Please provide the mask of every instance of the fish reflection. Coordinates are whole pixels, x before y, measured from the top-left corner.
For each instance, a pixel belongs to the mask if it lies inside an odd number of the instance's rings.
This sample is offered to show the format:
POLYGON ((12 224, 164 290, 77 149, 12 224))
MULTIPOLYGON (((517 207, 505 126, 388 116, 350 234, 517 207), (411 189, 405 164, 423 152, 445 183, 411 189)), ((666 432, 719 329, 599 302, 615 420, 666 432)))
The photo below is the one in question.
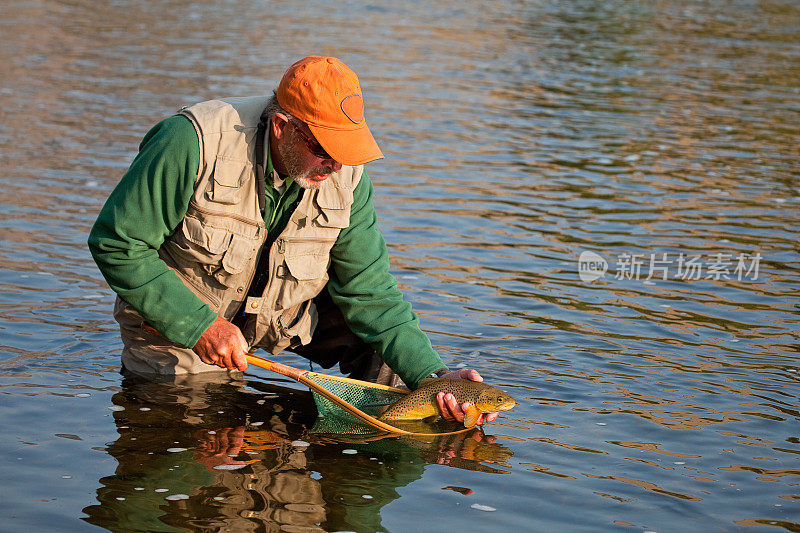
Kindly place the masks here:
MULTIPOLYGON (((513 451, 497 442, 497 437, 493 435, 486 435, 481 428, 475 428, 469 431, 446 435, 439 435, 426 437, 414 436, 404 436, 399 438, 400 442, 405 446, 416 449, 420 455, 427 463, 445 465, 468 470, 493 473, 506 473, 508 472, 488 465, 496 465, 510 468, 509 460, 513 455, 513 451)), ((417 433, 434 433, 460 427, 455 423, 449 423, 427 424, 421 421, 407 422, 396 421, 397 425, 403 429, 417 433)))
MULTIPOLYGON (((507 473, 509 472, 489 465, 496 465, 510 468, 509 460, 513 455, 513 451, 498 442, 495 435, 486 435, 481 428, 475 428, 468 431, 444 435, 418 436, 399 436, 382 433, 369 435, 327 435, 331 439, 348 443, 357 451, 375 454, 375 450, 380 450, 382 455, 409 453, 421 459, 424 463, 450 466, 462 469, 490 473, 507 473)), ((397 423, 397 427, 418 433, 435 433, 443 430, 442 425, 433 425, 420 422, 412 423, 397 423)))
POLYGON ((485 435, 482 430, 477 429, 472 432, 445 436, 437 438, 430 447, 422 447, 418 445, 420 440, 406 439, 406 444, 418 448, 421 457, 430 463, 446 465, 458 468, 489 473, 507 473, 509 472, 489 465, 495 465, 510 467, 509 460, 513 454, 511 450, 497 442, 497 437, 490 435, 485 435))
POLYGON ((426 464, 440 464, 484 472, 504 473, 512 452, 478 429, 456 435, 420 439, 362 435, 325 435, 311 432, 317 413, 310 393, 255 380, 223 383, 205 381, 202 376, 183 377, 167 382, 145 381, 129 375, 113 398, 113 415, 120 436, 105 449, 118 463, 113 474, 100 479, 96 505, 86 507, 84 521, 112 530, 238 530, 265 529, 342 530, 382 530, 380 510, 401 495, 396 490, 422 477, 426 464))

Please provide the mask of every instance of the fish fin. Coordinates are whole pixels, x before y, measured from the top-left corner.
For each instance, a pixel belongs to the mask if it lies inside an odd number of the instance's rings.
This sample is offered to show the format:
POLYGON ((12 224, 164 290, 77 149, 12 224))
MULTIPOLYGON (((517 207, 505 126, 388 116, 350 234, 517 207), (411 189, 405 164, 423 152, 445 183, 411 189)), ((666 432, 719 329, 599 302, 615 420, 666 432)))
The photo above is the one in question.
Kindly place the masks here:
POLYGON ((482 412, 474 405, 469 405, 465 411, 464 424, 465 427, 473 427, 477 422, 482 412))
POLYGON ((440 415, 437 413, 438 414, 431 415, 422 419, 423 422, 426 423, 432 423, 437 419, 438 419, 440 415))

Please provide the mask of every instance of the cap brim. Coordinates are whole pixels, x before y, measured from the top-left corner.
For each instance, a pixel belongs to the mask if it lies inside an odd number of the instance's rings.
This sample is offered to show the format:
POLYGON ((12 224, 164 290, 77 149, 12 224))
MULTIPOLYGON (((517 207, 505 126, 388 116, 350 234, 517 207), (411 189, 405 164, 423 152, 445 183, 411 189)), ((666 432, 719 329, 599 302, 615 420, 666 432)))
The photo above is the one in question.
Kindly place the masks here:
POLYGON ((344 165, 353 166, 361 165, 384 157, 375 140, 367 126, 353 130, 334 130, 308 124, 311 131, 323 148, 338 162, 344 165))

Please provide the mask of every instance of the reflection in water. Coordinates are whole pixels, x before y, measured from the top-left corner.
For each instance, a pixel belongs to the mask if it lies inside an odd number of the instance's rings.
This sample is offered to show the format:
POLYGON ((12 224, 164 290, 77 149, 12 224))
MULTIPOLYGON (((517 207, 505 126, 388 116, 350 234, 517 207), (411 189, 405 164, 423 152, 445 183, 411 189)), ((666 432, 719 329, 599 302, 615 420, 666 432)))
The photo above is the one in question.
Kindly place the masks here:
POLYGON ((120 437, 105 449, 118 463, 113 475, 102 478, 97 494, 98 504, 85 507, 86 521, 115 531, 154 530, 217 530, 224 527, 236 531, 264 528, 268 530, 382 530, 380 509, 400 496, 396 490, 420 478, 426 464, 436 464, 489 473, 506 473, 492 465, 508 467, 512 452, 478 429, 456 435, 423 439, 376 436, 319 435, 310 431, 316 412, 312 397, 308 393, 255 381, 248 383, 254 391, 241 382, 215 383, 197 376, 153 383, 131 375, 122 380, 122 389, 113 396, 114 418, 120 437))

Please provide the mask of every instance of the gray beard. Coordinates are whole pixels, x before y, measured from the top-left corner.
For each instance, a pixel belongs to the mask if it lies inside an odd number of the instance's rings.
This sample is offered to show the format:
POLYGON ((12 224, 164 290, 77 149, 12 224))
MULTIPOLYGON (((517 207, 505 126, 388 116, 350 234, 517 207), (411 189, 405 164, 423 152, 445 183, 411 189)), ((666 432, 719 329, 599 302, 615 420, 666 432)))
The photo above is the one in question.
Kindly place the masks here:
POLYGON ((305 172, 301 171, 301 159, 300 155, 297 151, 290 148, 290 145, 296 145, 300 138, 298 134, 292 128, 288 134, 287 142, 279 145, 278 150, 280 154, 287 173, 287 177, 298 183, 302 188, 310 190, 317 189, 324 183, 310 179, 311 175, 324 173, 330 169, 323 167, 315 167, 305 172))

